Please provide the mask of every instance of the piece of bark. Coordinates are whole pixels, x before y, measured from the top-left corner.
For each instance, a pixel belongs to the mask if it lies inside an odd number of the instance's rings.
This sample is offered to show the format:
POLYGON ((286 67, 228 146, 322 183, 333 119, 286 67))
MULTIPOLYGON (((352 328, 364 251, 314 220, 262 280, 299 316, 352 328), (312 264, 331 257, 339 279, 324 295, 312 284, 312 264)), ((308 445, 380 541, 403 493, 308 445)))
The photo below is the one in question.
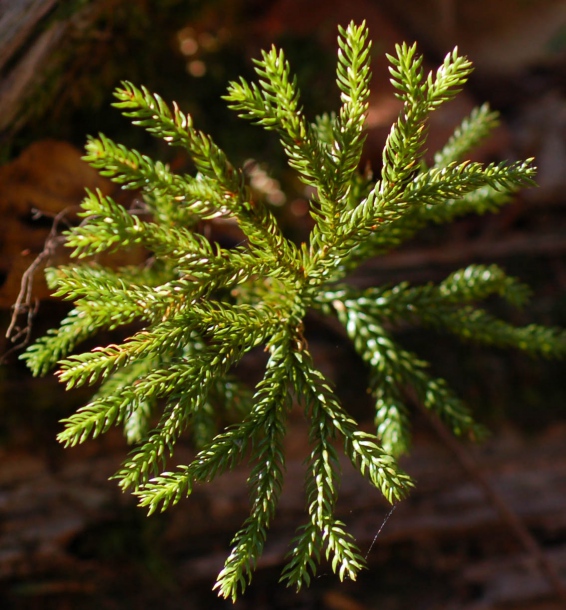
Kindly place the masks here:
POLYGON ((23 109, 42 82, 48 68, 53 66, 52 62, 54 53, 58 50, 64 35, 71 23, 71 17, 65 20, 54 21, 45 28, 41 27, 42 23, 46 23, 50 13, 58 3, 53 0, 26 0, 22 2, 4 0, 0 6, 0 106, 2 110, 0 117, 0 133, 14 133, 22 123, 25 117, 23 109))
POLYGON ((17 0, 0 0, 0 70, 22 49, 36 27, 49 13, 57 5, 57 0, 17 0))

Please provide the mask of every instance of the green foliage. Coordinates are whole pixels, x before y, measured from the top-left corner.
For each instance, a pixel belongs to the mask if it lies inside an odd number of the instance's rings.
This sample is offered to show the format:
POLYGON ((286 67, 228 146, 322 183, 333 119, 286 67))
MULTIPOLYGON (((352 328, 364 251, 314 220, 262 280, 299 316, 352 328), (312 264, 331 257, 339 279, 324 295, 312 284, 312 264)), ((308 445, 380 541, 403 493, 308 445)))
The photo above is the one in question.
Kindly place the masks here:
POLYGON ((222 596, 233 599, 246 588, 263 548, 283 484, 285 465, 283 445, 287 416, 294 401, 302 404, 311 430, 305 492, 308 517, 293 541, 281 580, 297 588, 309 583, 324 556, 340 578, 354 578, 365 562, 355 542, 334 513, 340 481, 338 443, 357 470, 392 503, 404 498, 413 484, 395 461, 411 444, 407 389, 460 435, 478 437, 482 429, 444 380, 431 376, 426 362, 399 346, 392 333, 398 324, 419 324, 448 331, 467 341, 520 349, 534 355, 563 356, 566 350, 565 331, 532 325, 520 329, 494 317, 477 304, 494 294, 520 307, 529 297, 528 289, 496 266, 473 265, 454 273, 438 285, 400 285, 357 290, 344 279, 361 261, 395 248, 429 222, 447 222, 464 213, 498 209, 516 189, 533 184, 534 170, 530 161, 484 165, 462 160, 464 153, 486 135, 497 118, 486 106, 472 112, 428 168, 423 158, 429 114, 462 89, 472 65, 454 50, 435 73, 425 74, 415 46, 399 45, 390 60, 393 83, 404 106, 386 141, 380 180, 374 183, 358 173, 368 107, 370 44, 365 23, 339 31, 337 80, 342 105, 338 113, 308 122, 301 108, 299 91, 283 52, 272 47, 256 64, 258 83, 232 82, 225 99, 241 116, 277 133, 286 155, 303 182, 315 188, 309 211, 315 223, 308 243, 294 244, 283 235, 269 207, 253 197, 242 170, 234 167, 210 137, 194 128, 191 118, 148 91, 126 82, 116 93, 116 106, 149 132, 189 152, 196 171, 193 175, 175 175, 166 166, 101 136, 88 142, 86 160, 124 188, 142 189, 146 209, 128 210, 99 193, 88 193, 82 208, 83 223, 67 232, 67 243, 77 260, 137 243, 152 253, 145 268, 113 270, 89 261, 49 270, 48 279, 56 294, 76 304, 62 326, 31 346, 23 357, 36 375, 58 364, 60 380, 71 387, 100 384, 92 400, 67 419, 58 439, 69 447, 121 424, 134 448, 116 475, 123 489, 131 488, 150 512, 164 509, 189 495, 196 483, 209 481, 246 459, 253 463, 249 478, 250 514, 232 541, 232 550, 215 586, 222 596), (307 311, 316 309, 341 321, 369 371, 369 388, 375 398, 376 435, 361 431, 313 363, 302 329, 307 311), (251 396, 230 371, 256 345, 270 353, 264 376, 251 396), (208 240, 199 230, 205 220, 218 217, 234 218, 247 239, 231 250, 208 240), (136 320, 144 326, 125 341, 73 355, 76 344, 102 329, 112 329, 136 320), (166 470, 177 440, 186 429, 192 430, 199 452, 190 464, 166 470), (222 407, 230 411, 227 428, 215 430, 222 407))

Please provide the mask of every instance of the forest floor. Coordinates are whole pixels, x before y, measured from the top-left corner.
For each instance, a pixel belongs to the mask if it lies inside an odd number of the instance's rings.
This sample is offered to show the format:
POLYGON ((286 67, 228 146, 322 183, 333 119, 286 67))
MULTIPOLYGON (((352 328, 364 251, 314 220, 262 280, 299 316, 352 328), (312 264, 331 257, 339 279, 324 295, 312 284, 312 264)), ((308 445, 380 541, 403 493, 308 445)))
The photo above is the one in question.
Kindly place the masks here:
MULTIPOLYGON (((463 470, 454 451, 419 412, 415 412, 414 447, 402 464, 418 483, 414 493, 392 511, 346 464, 338 511, 367 555, 368 568, 355 583, 341 583, 323 568, 309 589, 296 593, 277 583, 292 534, 304 518, 303 466, 308 444, 301 415, 293 413, 288 442, 287 480, 276 521, 252 585, 236 606, 217 598, 210 589, 228 551, 231 537, 247 515, 246 467, 200 488, 168 513, 147 518, 130 496, 121 494, 110 478, 129 450, 118 432, 66 451, 55 442, 60 420, 86 401, 86 393, 65 394, 53 378, 33 379, 13 353, 0 370, 0 607, 12 610, 174 609, 435 610, 559 610, 566 607, 537 561, 477 482, 482 477, 526 527, 544 555, 566 583, 566 393, 562 363, 531 361, 522 355, 458 344, 446 337, 408 329, 400 336, 404 345, 424 356, 463 396, 494 434, 485 444, 463 447, 476 466, 463 470)), ((397 41, 417 39, 432 68, 454 42, 476 63, 477 70, 458 102, 438 113, 431 126, 430 151, 434 151, 472 107, 487 100, 502 113, 501 127, 475 157, 482 162, 536 156, 539 187, 524 192, 499 214, 464 218, 449 227, 432 227, 402 249, 365 265, 350 280, 358 285, 436 281, 470 263, 496 262, 533 287, 533 301, 525 311, 502 311, 516 323, 536 322, 566 327, 566 15, 563 2, 438 2, 382 1, 278 0, 262 3, 238 0, 228 12, 225 0, 178 29, 176 60, 191 74, 197 60, 208 68, 207 87, 216 93, 214 78, 226 82, 229 62, 245 64, 275 40, 287 45, 303 72, 300 77, 315 84, 305 93, 311 106, 326 102, 327 83, 318 79, 319 66, 332 69, 336 23, 366 19, 375 42, 376 58, 366 157, 378 172, 382 144, 398 110, 382 57, 397 41), (200 45, 197 54, 183 55, 182 42, 191 39, 200 45), (225 50, 205 50, 211 36, 225 50)), ((99 128, 67 121, 67 131, 32 124, 14 158, 0 169, 0 262, 2 322, 8 327, 23 273, 42 248, 59 210, 78 204, 85 186, 102 188, 127 201, 126 196, 85 167, 73 145, 99 128)), ((315 318, 307 321, 307 334, 317 364, 334 384, 345 406, 370 429, 372 404, 364 390, 365 371, 342 336, 315 318)), ((280 219, 297 240, 308 235, 307 195, 281 170, 277 177, 292 190, 280 219)), ((31 333, 36 337, 57 324, 67 309, 60 303, 43 299, 31 333)), ((205 122, 207 110, 214 111, 194 74, 184 87, 185 103, 198 96, 195 114, 205 122)), ((238 373, 253 385, 263 364, 262 353, 252 353, 238 373)), ((216 239, 233 240, 230 225, 213 226, 216 239)), ((185 464, 194 452, 186 440, 176 458, 185 464)), ((38 277, 34 294, 42 299, 48 294, 38 277)), ((182 170, 185 159, 174 156, 170 164, 182 170)), ((137 262, 145 253, 131 252, 129 262, 137 262)), ((59 249, 51 262, 66 260, 59 249)))

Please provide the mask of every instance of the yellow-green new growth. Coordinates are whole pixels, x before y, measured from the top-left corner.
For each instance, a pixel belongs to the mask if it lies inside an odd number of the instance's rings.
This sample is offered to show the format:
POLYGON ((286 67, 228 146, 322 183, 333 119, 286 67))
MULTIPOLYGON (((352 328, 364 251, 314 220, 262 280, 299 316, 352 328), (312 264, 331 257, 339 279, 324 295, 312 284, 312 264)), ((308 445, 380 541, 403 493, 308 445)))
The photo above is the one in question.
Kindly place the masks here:
POLYGON ((392 81, 404 106, 386 141, 380 178, 374 183, 358 172, 364 139, 370 76, 370 45, 365 24, 339 29, 337 80, 342 105, 338 113, 308 121, 301 108, 298 84, 282 51, 273 48, 256 61, 258 83, 232 82, 224 99, 244 118, 277 133, 290 165, 315 192, 309 206, 314 225, 308 243, 295 244, 282 233, 270 208, 253 197, 242 170, 234 167, 210 137, 195 128, 191 118, 145 89, 126 83, 116 91, 116 104, 135 124, 189 153, 196 169, 195 175, 172 173, 168 167, 102 136, 88 140, 86 160, 124 188, 141 189, 146 208, 142 217, 99 193, 88 193, 82 208, 83 224, 67 231, 67 244, 78 259, 137 243, 152 253, 145 267, 112 269, 87 261, 48 270, 48 282, 58 296, 74 301, 74 308, 60 326, 31 346, 23 357, 36 375, 58 364, 58 377, 70 387, 99 384, 93 400, 66 419, 59 440, 69 447, 121 424, 135 446, 116 475, 123 489, 131 488, 149 512, 164 509, 189 495, 196 483, 209 481, 249 457, 253 464, 249 480, 250 514, 232 541, 232 550, 215 586, 223 597, 235 599, 247 586, 261 554, 283 485, 285 466, 283 440, 292 403, 301 403, 310 427, 310 452, 305 482, 307 519, 292 542, 281 580, 298 588, 309 583, 324 557, 341 578, 355 578, 365 562, 351 535, 334 514, 340 480, 337 441, 353 464, 392 503, 406 496, 413 484, 395 460, 410 444, 410 417, 405 401, 407 387, 459 435, 479 433, 470 413, 442 379, 432 377, 425 362, 399 346, 391 332, 399 322, 444 329, 465 340, 521 349, 535 355, 562 356, 566 350, 565 331, 532 325, 520 329, 493 317, 476 303, 495 294, 518 306, 528 298, 528 290, 496 266, 474 265, 454 273, 438 285, 378 287, 360 291, 347 283, 347 274, 366 259, 397 247, 429 222, 448 222, 460 214, 498 209, 514 190, 534 183, 531 161, 485 165, 462 160, 467 151, 489 132, 497 117, 485 106, 471 113, 428 168, 423 158, 429 114, 463 88, 472 64, 454 50, 435 73, 425 74, 414 46, 400 45, 390 58, 392 81), (369 370, 368 385, 375 399, 376 434, 361 431, 339 401, 327 379, 315 367, 303 334, 303 322, 308 310, 317 310, 340 321, 369 370), (246 235, 246 243, 225 249, 198 232, 203 220, 231 216, 246 235), (270 354, 264 375, 252 395, 231 372, 245 354, 260 345, 270 354), (101 346, 83 354, 70 354, 80 342, 102 329, 113 329, 136 320, 144 326, 120 345, 101 346), (166 470, 177 441, 187 428, 200 451, 190 464, 166 470), (217 431, 220 410, 227 409, 234 424, 217 431))

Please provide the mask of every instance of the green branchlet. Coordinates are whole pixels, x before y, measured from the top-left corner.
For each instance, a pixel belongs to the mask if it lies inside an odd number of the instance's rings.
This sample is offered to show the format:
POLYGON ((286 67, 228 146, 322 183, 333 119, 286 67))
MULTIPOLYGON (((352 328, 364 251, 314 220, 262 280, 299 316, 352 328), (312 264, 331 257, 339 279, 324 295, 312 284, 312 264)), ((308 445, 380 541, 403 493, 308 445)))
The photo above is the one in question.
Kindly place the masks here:
POLYGON ((460 91, 473 67, 454 49, 435 73, 426 74, 415 46, 400 45, 390 57, 392 81, 403 106, 385 144, 381 174, 375 184, 358 172, 364 141, 370 77, 370 44, 365 24, 339 29, 337 78, 342 108, 309 124, 303 112, 297 82, 282 51, 273 48, 256 61, 258 83, 231 82, 225 99, 240 116, 277 133, 288 160, 303 182, 315 188, 309 211, 315 223, 308 243, 297 245, 283 235, 269 207, 254 198, 241 169, 235 168, 209 136, 195 129, 191 118, 148 91, 126 82, 116 93, 118 108, 151 133, 188 152, 196 169, 195 175, 174 175, 167 166, 101 136, 88 140, 86 161, 124 188, 142 190, 145 209, 128 210, 100 193, 88 193, 82 207, 83 223, 67 232, 67 244, 79 259, 137 244, 151 252, 151 263, 141 268, 110 269, 91 260, 48 270, 48 280, 56 295, 74 302, 74 308, 59 328, 38 341, 22 356, 35 374, 43 374, 58 363, 60 380, 69 387, 98 384, 93 400, 66 419, 58 440, 71 447, 120 424, 135 447, 116 476, 123 488, 131 488, 151 514, 188 497, 196 483, 209 481, 247 458, 253 463, 249 479, 250 515, 232 540, 232 550, 215 586, 223 597, 235 599, 247 586, 261 554, 283 484, 285 420, 294 400, 303 406, 311 430, 305 492, 308 520, 296 533, 281 580, 298 588, 309 583, 323 557, 341 578, 355 578, 365 561, 345 525, 334 516, 340 479, 337 442, 353 464, 392 504, 407 495, 413 483, 395 461, 411 445, 407 389, 460 435, 478 436, 482 429, 444 380, 431 376, 427 364, 395 342, 394 326, 409 323, 446 330, 467 341, 520 349, 534 355, 561 357, 566 351, 565 331, 533 325, 519 328, 495 318, 476 303, 494 295, 520 307, 529 297, 528 289, 495 265, 472 265, 449 276, 438 285, 411 286, 407 284, 358 290, 347 284, 344 277, 362 261, 395 248, 429 222, 448 222, 460 214, 496 210, 516 189, 533 184, 532 161, 483 165, 464 160, 466 152, 488 134, 498 118, 486 105, 471 112, 428 168, 423 157, 429 114, 460 91), (369 387, 375 399, 376 435, 363 432, 343 408, 329 383, 314 365, 303 335, 303 319, 310 308, 341 321, 369 372, 369 387), (252 395, 230 372, 246 352, 262 344, 270 354, 265 374, 252 395), (236 219, 247 242, 229 250, 209 241, 198 229, 202 222, 221 216, 236 219), (77 344, 103 329, 112 329, 137 320, 143 328, 122 343, 71 355, 77 344), (178 438, 189 428, 199 450, 191 464, 165 470, 178 438), (215 430, 222 407, 230 411, 228 428, 215 430))

